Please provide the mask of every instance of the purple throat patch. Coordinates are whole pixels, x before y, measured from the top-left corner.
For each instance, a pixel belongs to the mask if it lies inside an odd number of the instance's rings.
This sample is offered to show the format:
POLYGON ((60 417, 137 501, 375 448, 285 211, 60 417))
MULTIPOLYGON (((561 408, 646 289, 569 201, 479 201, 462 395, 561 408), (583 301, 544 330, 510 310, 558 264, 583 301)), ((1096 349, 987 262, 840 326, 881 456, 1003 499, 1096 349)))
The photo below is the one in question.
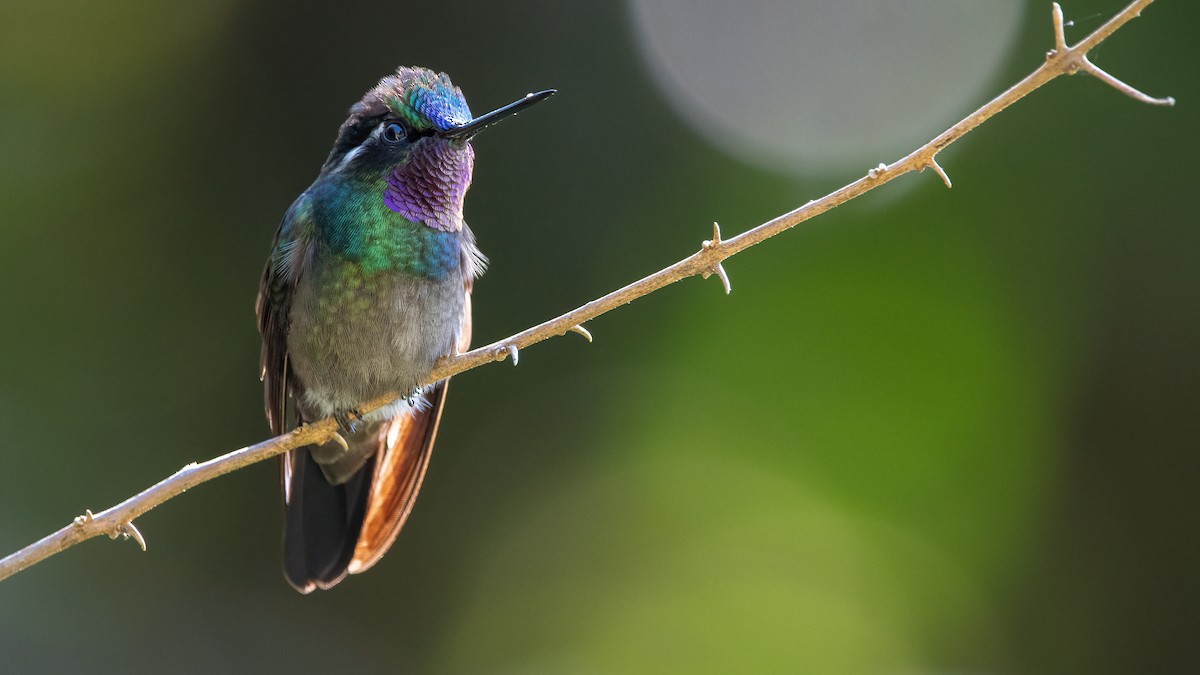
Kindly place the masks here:
POLYGON ((473 151, 470 145, 451 143, 427 138, 414 147, 408 161, 396 167, 387 177, 383 196, 386 207, 409 220, 443 231, 459 231, 463 221, 463 201, 471 179, 473 164, 473 151))

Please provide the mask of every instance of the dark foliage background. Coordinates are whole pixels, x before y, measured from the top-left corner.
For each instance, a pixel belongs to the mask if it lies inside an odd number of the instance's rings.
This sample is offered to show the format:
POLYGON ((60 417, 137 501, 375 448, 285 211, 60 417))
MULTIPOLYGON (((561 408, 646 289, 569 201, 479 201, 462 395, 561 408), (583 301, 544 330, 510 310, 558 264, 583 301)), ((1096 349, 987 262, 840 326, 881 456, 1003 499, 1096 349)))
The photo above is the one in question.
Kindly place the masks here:
MULTIPOLYGON (((496 364, 456 378, 432 468, 414 516, 389 556, 368 574, 310 598, 292 593, 279 574, 280 509, 275 465, 264 464, 202 487, 141 519, 149 554, 128 543, 90 542, 0 584, 0 651, 6 672, 1057 672, 1196 672, 1199 568, 1200 238, 1197 227, 1197 5, 1162 1, 1103 46, 1100 64, 1147 91, 1180 99, 1171 111, 1140 105, 1085 77, 1056 82, 987 124, 942 158, 956 186, 915 175, 728 262, 735 292, 724 299, 716 281, 686 281, 594 322, 595 345, 570 335, 522 353, 520 368, 496 364)), ((467 214, 493 266, 476 290, 476 341, 491 341, 572 307, 690 253, 716 219, 732 234, 844 184, 853 175, 813 168, 798 179, 730 158, 678 119, 642 64, 624 4, 466 1, 449 5, 225 2, 3 3, 0 17, 0 550, 17 550, 83 511, 113 504, 184 465, 264 438, 252 302, 267 244, 282 212, 314 176, 349 103, 397 64, 420 63, 450 72, 478 113, 541 86, 561 89, 555 100, 482 137, 467 214)), ((1048 3, 1031 2, 1004 65, 983 88, 994 93, 1034 68, 1050 43, 1048 3)), ((1075 0, 1070 15, 1108 17, 1122 2, 1075 0)), ((803 94, 837 101, 837 89, 803 94)))

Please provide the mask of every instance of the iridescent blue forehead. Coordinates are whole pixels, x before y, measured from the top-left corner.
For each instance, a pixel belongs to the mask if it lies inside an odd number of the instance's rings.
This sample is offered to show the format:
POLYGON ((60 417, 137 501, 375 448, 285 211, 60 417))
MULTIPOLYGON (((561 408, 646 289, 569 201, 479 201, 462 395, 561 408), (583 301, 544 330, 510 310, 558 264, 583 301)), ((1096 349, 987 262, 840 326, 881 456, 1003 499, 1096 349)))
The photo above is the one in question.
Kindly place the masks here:
POLYGON ((390 76, 381 81, 379 89, 380 95, 387 107, 413 129, 419 131, 437 130, 444 131, 471 121, 472 116, 460 89, 452 84, 448 76, 443 73, 435 73, 427 69, 400 67, 395 76, 390 76))

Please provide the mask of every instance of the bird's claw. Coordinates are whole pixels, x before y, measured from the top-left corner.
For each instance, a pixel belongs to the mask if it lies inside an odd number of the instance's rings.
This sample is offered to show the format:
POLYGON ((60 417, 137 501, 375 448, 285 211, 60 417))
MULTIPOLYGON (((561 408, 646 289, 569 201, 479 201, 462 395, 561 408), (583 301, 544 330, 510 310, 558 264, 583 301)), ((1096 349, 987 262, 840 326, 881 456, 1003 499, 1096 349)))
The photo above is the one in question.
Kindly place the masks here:
POLYGON ((340 429, 345 433, 352 434, 356 432, 363 417, 358 409, 349 409, 336 411, 333 415, 340 429))
POLYGON ((336 431, 332 433, 331 440, 332 441, 341 447, 344 452, 349 453, 350 449, 349 444, 341 434, 336 431))

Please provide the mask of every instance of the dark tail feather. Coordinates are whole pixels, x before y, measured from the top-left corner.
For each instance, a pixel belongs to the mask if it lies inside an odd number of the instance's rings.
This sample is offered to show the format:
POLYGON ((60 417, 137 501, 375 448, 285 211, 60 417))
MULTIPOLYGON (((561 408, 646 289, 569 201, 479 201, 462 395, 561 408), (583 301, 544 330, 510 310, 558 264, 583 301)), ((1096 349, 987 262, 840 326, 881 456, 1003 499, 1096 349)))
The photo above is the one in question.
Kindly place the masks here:
POLYGON ((345 577, 361 530, 375 464, 374 456, 346 482, 339 485, 330 484, 307 447, 290 452, 286 459, 285 488, 288 497, 285 508, 284 549, 284 572, 289 583, 298 591, 306 594, 317 588, 328 589, 345 577))
POLYGON ((281 464, 285 499, 284 574, 293 587, 306 594, 317 588, 328 590, 349 574, 360 573, 373 565, 390 548, 411 510, 424 477, 441 414, 447 383, 443 380, 426 391, 427 407, 369 426, 346 438, 351 452, 343 452, 334 442, 298 449, 285 455, 281 464))

